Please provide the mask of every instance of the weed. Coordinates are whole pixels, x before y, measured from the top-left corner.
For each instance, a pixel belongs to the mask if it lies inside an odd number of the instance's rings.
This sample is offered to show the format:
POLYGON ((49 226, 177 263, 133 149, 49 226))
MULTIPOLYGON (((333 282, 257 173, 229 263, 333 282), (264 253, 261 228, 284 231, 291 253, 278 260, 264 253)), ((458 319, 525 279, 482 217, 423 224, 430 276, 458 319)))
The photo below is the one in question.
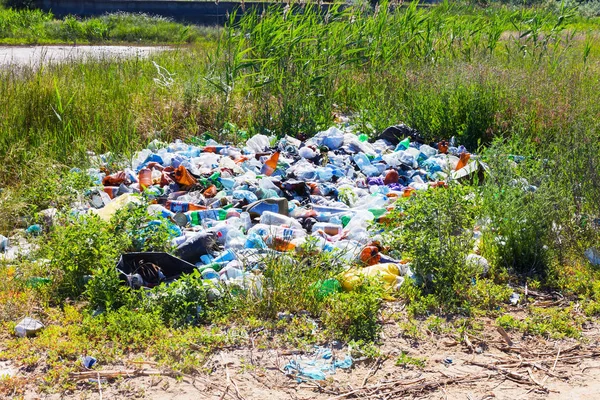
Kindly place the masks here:
POLYGON ((325 304, 322 313, 322 319, 326 328, 332 336, 346 340, 353 340, 376 341, 382 328, 378 320, 378 316, 383 294, 379 285, 368 281, 359 286, 355 287, 353 291, 345 293, 339 293, 328 298, 325 304))
POLYGON ((423 369, 426 363, 424 359, 419 358, 410 356, 409 354, 404 351, 403 350, 396 360, 395 365, 401 367, 406 368, 413 367, 419 369, 423 369))
POLYGON ((577 338, 581 335, 581 327, 583 320, 581 317, 575 316, 570 308, 561 309, 557 308, 540 308, 532 307, 528 316, 524 320, 519 320, 512 316, 507 314, 500 317, 495 321, 502 328, 520 331, 527 334, 536 335, 557 339, 566 337, 577 338))

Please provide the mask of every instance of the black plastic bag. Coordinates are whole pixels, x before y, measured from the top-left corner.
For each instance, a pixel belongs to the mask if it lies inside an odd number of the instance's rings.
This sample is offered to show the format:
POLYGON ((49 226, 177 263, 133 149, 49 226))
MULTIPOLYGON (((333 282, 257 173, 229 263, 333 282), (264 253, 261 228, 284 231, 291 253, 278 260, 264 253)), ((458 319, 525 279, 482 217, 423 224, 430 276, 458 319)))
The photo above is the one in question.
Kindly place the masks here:
POLYGON ((195 269, 194 265, 167 253, 161 252, 139 252, 137 253, 126 253, 122 254, 117 266, 121 279, 133 287, 139 287, 143 286, 152 287, 164 282, 172 281, 184 274, 192 273, 195 269))
POLYGON ((200 261, 200 257, 207 254, 216 248, 217 244, 217 235, 213 232, 201 232, 190 238, 184 243, 179 246, 176 251, 175 254, 183 260, 194 264, 200 261))

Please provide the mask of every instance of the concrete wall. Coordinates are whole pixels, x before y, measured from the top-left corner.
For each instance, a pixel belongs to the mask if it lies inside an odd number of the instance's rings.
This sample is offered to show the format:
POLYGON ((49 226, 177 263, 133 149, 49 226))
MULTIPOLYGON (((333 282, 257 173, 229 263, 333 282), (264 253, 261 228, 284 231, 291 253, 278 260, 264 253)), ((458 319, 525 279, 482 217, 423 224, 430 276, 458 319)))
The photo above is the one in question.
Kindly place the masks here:
MULTIPOLYGON (((99 16, 104 14, 118 12, 143 13, 168 17, 178 21, 204 25, 222 25, 228 20, 228 16, 236 9, 239 14, 252 9, 260 11, 272 4, 285 4, 280 3, 246 2, 242 8, 240 2, 221 2, 217 3, 210 1, 142 0, 127 1, 123 0, 34 0, 36 7, 46 11, 50 11, 58 17, 73 15, 83 17, 99 16)), ((328 6, 324 4, 323 9, 327 10, 328 6)))

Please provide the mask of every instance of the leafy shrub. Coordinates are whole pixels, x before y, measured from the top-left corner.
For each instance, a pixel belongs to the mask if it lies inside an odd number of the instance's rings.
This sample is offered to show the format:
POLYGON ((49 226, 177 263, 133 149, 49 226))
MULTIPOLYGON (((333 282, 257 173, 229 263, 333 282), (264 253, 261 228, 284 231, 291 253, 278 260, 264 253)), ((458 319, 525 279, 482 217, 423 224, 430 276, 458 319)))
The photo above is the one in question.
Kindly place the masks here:
POLYGON ((91 341, 98 343, 105 343, 114 342, 125 351, 144 351, 149 347, 149 343, 157 340, 164 334, 165 329, 158 311, 150 312, 146 312, 134 311, 127 308, 121 308, 115 311, 111 311, 95 316, 86 316, 84 319, 80 329, 82 334, 91 341))
POLYGON ((377 341, 382 328, 379 322, 379 310, 381 305, 383 293, 380 285, 376 282, 365 281, 350 292, 342 292, 332 296, 327 299, 323 306, 321 317, 328 332, 334 337, 348 341, 352 340, 370 342, 377 341))
POLYGON ((118 272, 113 263, 105 266, 101 266, 92 271, 92 276, 87 283, 85 290, 85 294, 88 300, 92 309, 109 310, 115 310, 127 304, 131 298, 130 288, 122 284, 124 283, 120 280, 118 272))
POLYGON ((48 273, 52 276, 59 298, 76 297, 83 293, 85 286, 84 277, 99 269, 114 267, 121 246, 119 239, 112 234, 107 223, 92 215, 69 218, 64 221, 66 225, 56 226, 48 236, 46 242, 41 250, 42 256, 50 260, 48 266, 48 273))
POLYGON ((170 239, 178 235, 178 228, 171 222, 164 218, 150 215, 147 210, 149 205, 145 200, 139 204, 130 206, 117 211, 115 215, 111 220, 111 227, 115 235, 123 237, 124 241, 122 249, 129 252, 138 251, 146 251, 169 252, 173 250, 173 246, 170 239))
POLYGON ((271 319, 276 318, 279 312, 297 313, 307 311, 314 315, 318 315, 321 309, 321 301, 314 288, 315 282, 333 277, 343 269, 341 263, 326 253, 313 253, 309 245, 304 248, 302 255, 298 256, 273 254, 263 259, 264 267, 262 274, 258 279, 259 283, 254 286, 251 282, 246 290, 235 290, 239 300, 237 306, 241 315, 253 315, 260 318, 271 319))
MULTIPOLYGON (((478 272, 465 267, 465 257, 473 248, 473 238, 474 216, 477 210, 473 195, 467 187, 452 186, 446 189, 442 188, 419 193, 411 198, 403 204, 401 224, 401 230, 395 239, 403 257, 412 259, 411 268, 414 274, 414 281, 409 280, 406 285, 415 284, 423 295, 430 293, 434 294, 442 307, 446 306, 450 308, 457 306, 465 299, 471 279, 477 276, 478 272)), ((419 292, 413 293, 413 299, 419 296, 419 292)))
POLYGON ((205 321, 209 312, 209 286, 203 284, 202 277, 198 271, 195 271, 191 274, 184 275, 174 282, 167 284, 163 283, 154 289, 149 293, 147 307, 153 309, 160 310, 160 314, 165 324, 176 327, 181 327, 187 325, 195 325, 205 321))

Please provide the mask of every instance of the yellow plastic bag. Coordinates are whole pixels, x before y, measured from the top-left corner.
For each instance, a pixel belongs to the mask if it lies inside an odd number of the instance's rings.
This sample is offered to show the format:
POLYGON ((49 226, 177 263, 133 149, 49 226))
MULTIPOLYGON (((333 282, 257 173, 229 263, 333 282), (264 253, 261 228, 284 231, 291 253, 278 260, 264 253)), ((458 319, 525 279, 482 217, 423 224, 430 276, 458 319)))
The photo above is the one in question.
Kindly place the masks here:
POLYGON ((127 193, 120 196, 116 198, 109 203, 104 207, 100 209, 91 209, 90 211, 98 215, 101 219, 105 221, 109 221, 112 217, 118 210, 130 205, 136 204, 140 204, 141 200, 139 196, 132 194, 127 193))
POLYGON ((367 267, 359 269, 350 269, 341 275, 340 280, 343 290, 350 291, 352 290, 363 281, 364 277, 376 277, 380 279, 387 291, 393 291, 401 282, 401 272, 399 266, 393 263, 385 263, 381 264, 377 264, 367 267))

